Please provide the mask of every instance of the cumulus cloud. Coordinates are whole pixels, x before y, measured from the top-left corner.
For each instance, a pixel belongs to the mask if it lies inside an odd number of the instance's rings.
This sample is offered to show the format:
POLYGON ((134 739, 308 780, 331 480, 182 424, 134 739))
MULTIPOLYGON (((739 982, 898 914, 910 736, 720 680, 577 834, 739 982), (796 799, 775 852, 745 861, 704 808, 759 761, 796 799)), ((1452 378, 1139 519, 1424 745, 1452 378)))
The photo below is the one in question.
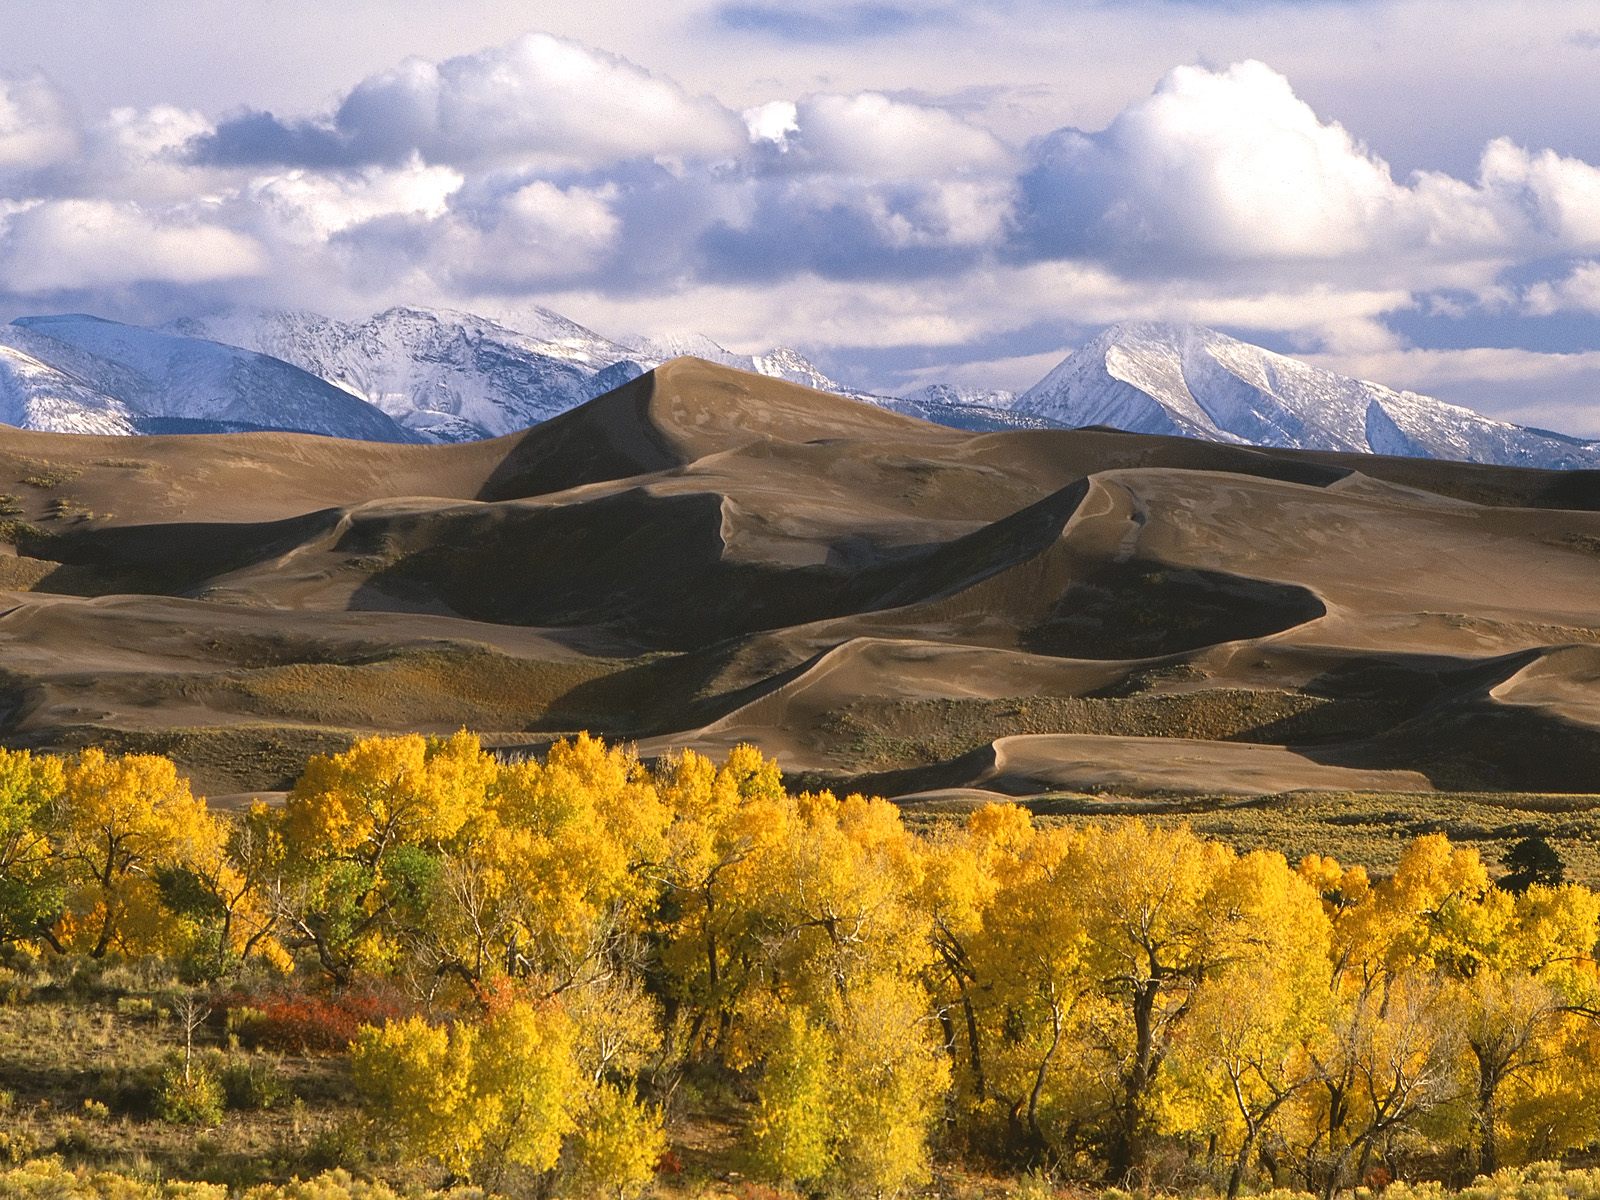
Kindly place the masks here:
POLYGON ((612 209, 618 190, 612 185, 564 187, 536 178, 490 196, 458 195, 442 214, 424 218, 390 217, 353 226, 336 240, 341 253, 354 253, 368 268, 382 263, 395 272, 420 272, 434 289, 447 288, 459 294, 501 296, 524 295, 593 275, 614 253, 623 223, 612 209))
POLYGON ((416 154, 428 163, 458 166, 535 162, 553 166, 593 166, 635 157, 715 158, 740 152, 745 134, 737 116, 712 99, 692 97, 680 87, 622 58, 546 34, 529 34, 508 44, 436 63, 416 58, 357 83, 328 118, 285 120, 261 110, 235 116, 195 143, 197 162, 225 166, 279 165, 330 168, 401 162, 416 154))
POLYGON ((1533 154, 1506 139, 1495 139, 1485 148, 1480 167, 1481 189, 1492 203, 1498 204, 1506 224, 1515 232, 1519 228, 1557 249, 1580 250, 1600 246, 1600 167, 1548 150, 1533 154))
POLYGON ((997 137, 947 111, 871 93, 849 95, 821 94, 764 104, 743 114, 753 144, 742 171, 721 181, 730 212, 700 235, 696 246, 705 272, 720 279, 772 279, 811 273, 847 279, 923 277, 960 270, 991 251, 1004 235, 1012 204, 1014 155, 997 137))
POLYGON ((1564 277, 1551 281, 1541 281, 1530 286, 1525 292, 1524 301, 1527 312, 1535 316, 1550 316, 1559 313, 1577 313, 1600 314, 1600 262, 1588 260, 1577 263, 1564 277))
POLYGON ((452 168, 426 165, 416 158, 397 167, 370 167, 332 174, 295 169, 253 178, 244 189, 249 201, 287 237, 315 245, 356 225, 386 217, 440 218, 448 211, 448 198, 462 187, 466 178, 452 168))
POLYGON ((79 149, 79 132, 75 115, 63 94, 40 74, 0 81, 0 179, 42 169, 71 158, 79 149))
POLYGON ((1374 229, 1391 228, 1403 217, 1404 197, 1385 164, 1368 154, 1340 125, 1322 122, 1283 77, 1261 63, 1245 62, 1218 73, 1190 66, 1172 71, 1149 99, 1133 104, 1097 135, 1065 129, 1043 140, 1025 180, 1028 204, 1024 217, 1025 238, 1040 252, 1159 256, 1175 264, 1201 258, 1233 259, 1330 258, 1367 248, 1374 229))
POLYGON ((748 111, 745 119, 758 146, 764 143, 779 151, 774 162, 789 170, 840 173, 875 179, 945 178, 1008 171, 1013 156, 995 136, 944 109, 920 105, 869 92, 850 95, 814 95, 795 103, 779 102, 748 111))
POLYGON ((18 211, 7 220, 0 242, 0 270, 10 291, 31 295, 142 283, 198 284, 253 275, 265 268, 265 256, 255 240, 213 222, 147 213, 136 206, 103 200, 70 199, 44 202, 18 211))
POLYGON ((1101 132, 1061 130, 1037 142, 1023 176, 1013 254, 1022 257, 1089 257, 1138 275, 1217 276, 1251 269, 1273 279, 1316 273, 1329 280, 1379 276, 1417 290, 1447 287, 1488 289, 1499 272, 1522 256, 1583 253, 1600 244, 1600 169, 1549 150, 1534 154, 1502 138, 1485 146, 1476 179, 1468 181, 1437 172, 1419 172, 1404 181, 1338 123, 1324 120, 1294 92, 1288 79, 1257 61, 1217 71, 1187 66, 1172 71, 1149 98, 1130 105, 1101 132))
POLYGON ((500 46, 436 62, 414 58, 350 84, 326 113, 285 117, 254 109, 220 120, 167 104, 81 117, 68 97, 39 76, 0 81, 0 298, 16 307, 40 296, 137 317, 126 297, 158 291, 168 309, 234 300, 359 310, 396 302, 496 307, 530 300, 573 309, 612 330, 697 328, 752 349, 777 341, 858 349, 875 363, 914 346, 920 371, 964 361, 969 383, 983 370, 1026 371, 1092 326, 1124 318, 1185 320, 1275 332, 1279 341, 1357 362, 1401 363, 1409 310, 1435 321, 1480 310, 1539 315, 1600 312, 1600 167, 1501 138, 1484 146, 1475 171, 1398 173, 1354 133, 1298 96, 1288 78, 1261 63, 1178 68, 1095 130, 1063 129, 1018 147, 975 119, 984 110, 902 91, 820 92, 776 97, 738 112, 629 61, 561 38, 533 33, 500 46))

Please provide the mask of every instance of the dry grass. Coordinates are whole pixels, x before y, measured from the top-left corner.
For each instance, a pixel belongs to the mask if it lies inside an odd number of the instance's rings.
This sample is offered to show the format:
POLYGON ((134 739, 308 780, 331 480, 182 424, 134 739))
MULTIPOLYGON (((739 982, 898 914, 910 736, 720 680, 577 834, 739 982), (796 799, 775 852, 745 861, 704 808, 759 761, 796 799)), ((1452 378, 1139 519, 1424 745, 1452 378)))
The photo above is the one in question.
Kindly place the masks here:
POLYGON ((612 674, 621 667, 602 660, 551 662, 520 659, 482 648, 462 646, 436 650, 402 651, 362 663, 300 663, 256 669, 227 678, 223 686, 263 716, 339 725, 400 728, 460 725, 489 730, 525 730, 538 727, 551 708, 574 688, 612 674))
MULTIPOLYGON (((1455 842, 1475 848, 1495 872, 1507 847, 1535 833, 1549 839, 1566 862, 1568 880, 1600 888, 1600 795, 1472 792, 1405 793, 1294 792, 1250 799, 1224 797, 1132 798, 1113 795, 1059 795, 1038 797, 1022 802, 1045 823, 1075 823, 1136 817, 1162 825, 1186 824, 1197 833, 1244 850, 1275 849, 1294 863, 1310 853, 1331 854, 1342 862, 1360 864, 1379 875, 1392 871, 1407 843, 1428 833, 1443 832, 1455 842)), ((952 805, 907 805, 904 810, 910 823, 922 827, 957 818, 952 805)))
POLYGON ((200 1129, 168 1123, 153 1115, 152 1090, 163 1064, 182 1049, 183 1031, 169 1009, 170 981, 140 977, 142 972, 115 966, 98 981, 64 976, 24 996, 15 994, 23 972, 0 971, 12 990, 11 1002, 0 1005, 0 1125, 7 1134, 7 1156, 56 1153, 69 1164, 115 1170, 139 1176, 201 1179, 241 1186, 364 1162, 356 1131, 360 1124, 344 1057, 306 1058, 231 1050, 224 1032, 208 1024, 196 1044, 211 1068, 249 1063, 275 1077, 284 1092, 279 1102, 266 1110, 228 1111, 218 1126, 200 1129))
POLYGON ((1113 697, 1019 697, 1000 700, 944 699, 857 702, 828 715, 822 729, 833 746, 849 755, 855 769, 863 772, 953 759, 1005 736, 1024 734, 1078 734, 1280 743, 1350 733, 1352 725, 1371 721, 1374 705, 1359 706, 1289 691, 1222 688, 1172 694, 1113 697))
POLYGON ((29 464, 27 472, 18 478, 18 482, 27 486, 42 490, 51 490, 82 475, 82 468, 52 463, 44 461, 29 464))

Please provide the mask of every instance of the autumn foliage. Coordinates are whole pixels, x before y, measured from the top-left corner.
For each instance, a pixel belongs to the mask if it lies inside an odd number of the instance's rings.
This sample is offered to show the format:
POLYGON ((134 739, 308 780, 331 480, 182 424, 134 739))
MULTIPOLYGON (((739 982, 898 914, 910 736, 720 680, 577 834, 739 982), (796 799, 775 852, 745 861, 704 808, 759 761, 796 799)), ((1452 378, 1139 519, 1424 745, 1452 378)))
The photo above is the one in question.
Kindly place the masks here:
POLYGON ((1495 887, 1477 853, 1434 835, 1414 841, 1388 879, 1315 855, 1298 864, 1139 822, 1041 828, 1019 807, 995 804, 920 836, 882 799, 788 792, 776 764, 741 746, 720 763, 690 752, 648 765, 587 735, 557 744, 543 760, 499 761, 467 735, 377 737, 311 761, 283 805, 227 819, 206 809, 165 759, 88 752, 69 760, 0 751, 0 938, 60 954, 169 956, 233 994, 249 1036, 349 1054, 379 1135, 448 1176, 498 1190, 529 1179, 541 1193, 630 1195, 650 1187, 690 1096, 717 1091, 739 1105, 748 1165, 770 1182, 819 1194, 891 1196, 921 1187, 941 1157, 1122 1184, 1202 1184, 1231 1194, 1269 1184, 1331 1195, 1367 1180, 1465 1176, 1561 1155, 1600 1141, 1600 985, 1594 960, 1600 897, 1580 886, 1531 882, 1514 892, 1495 887), (264 987, 270 976, 317 979, 322 989, 264 987))

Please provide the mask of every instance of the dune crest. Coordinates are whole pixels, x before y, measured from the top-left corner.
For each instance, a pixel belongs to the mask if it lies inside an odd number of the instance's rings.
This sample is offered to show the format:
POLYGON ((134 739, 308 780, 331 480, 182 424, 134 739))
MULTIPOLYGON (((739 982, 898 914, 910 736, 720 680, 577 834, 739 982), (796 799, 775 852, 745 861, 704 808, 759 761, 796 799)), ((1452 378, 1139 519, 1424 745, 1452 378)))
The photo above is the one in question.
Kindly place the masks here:
POLYGON ((94 742, 172 752, 203 787, 226 794, 279 786, 298 757, 368 730, 475 728, 511 752, 581 728, 638 741, 644 754, 753 741, 809 780, 907 795, 1107 789, 1133 793, 1480 787, 1561 790, 1592 786, 1600 756, 1600 476, 1229 445, 1097 430, 966 433, 700 359, 681 358, 523 433, 458 445, 375 444, 273 433, 131 438, 1 432, 0 728, 7 743, 65 749, 94 742))

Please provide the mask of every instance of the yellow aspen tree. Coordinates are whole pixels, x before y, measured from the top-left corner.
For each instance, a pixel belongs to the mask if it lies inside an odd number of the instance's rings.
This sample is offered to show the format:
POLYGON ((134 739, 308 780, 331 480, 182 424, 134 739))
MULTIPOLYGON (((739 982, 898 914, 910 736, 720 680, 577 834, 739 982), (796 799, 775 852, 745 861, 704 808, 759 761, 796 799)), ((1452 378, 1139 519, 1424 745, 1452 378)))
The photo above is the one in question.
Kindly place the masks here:
POLYGON ((1319 1112, 1313 1122, 1319 1139, 1304 1151, 1309 1165, 1320 1178, 1322 1194, 1330 1200, 1341 1189, 1364 1178, 1374 1154, 1382 1145, 1463 1096, 1458 1074, 1459 1030, 1438 977, 1420 970, 1391 975, 1383 989, 1352 989, 1339 996, 1329 1030, 1313 1051, 1318 1071, 1318 1087, 1312 1092, 1319 1112))
POLYGON ((628 1200, 646 1190, 655 1177, 656 1168, 668 1146, 659 1110, 642 1102, 631 1088, 603 1083, 590 1089, 577 1118, 576 1128, 568 1141, 571 1164, 559 1190, 562 1194, 583 1197, 609 1197, 618 1200, 628 1200))
POLYGON ((1151 1120, 1151 1096, 1179 1026, 1188 1014, 1201 981, 1238 953, 1238 941, 1263 930, 1262 913, 1233 911, 1217 902, 1216 887, 1235 855, 1226 847, 1199 839, 1187 829, 1166 830, 1131 821, 1113 827, 1087 829, 1062 868, 1074 882, 1072 906, 1082 923, 1085 968, 1096 980, 1107 1014, 1095 1037, 1107 1065, 1112 1102, 1107 1124, 1107 1170, 1113 1180, 1124 1180, 1143 1167, 1151 1120))
POLYGON ((541 974, 556 988, 570 987, 605 969, 627 940, 640 935, 659 891, 657 864, 664 858, 669 814, 648 774, 634 755, 584 735, 555 743, 544 762, 530 761, 504 766, 491 786, 485 824, 470 829, 470 844, 447 851, 451 863, 475 857, 490 874, 477 893, 489 899, 490 921, 478 918, 474 930, 494 929, 493 943, 509 972, 541 974))
POLYGON ((180 933, 171 914, 163 910, 157 876, 162 870, 212 859, 227 832, 166 757, 150 755, 111 757, 92 747, 66 763, 63 786, 53 822, 55 854, 64 869, 68 888, 66 911, 55 937, 59 945, 81 950, 99 959, 115 944, 132 953, 169 950, 180 933))
POLYGON ((343 753, 312 757, 286 800, 282 825, 287 876, 279 890, 287 936, 316 953, 320 966, 336 983, 347 983, 360 963, 393 970, 406 941, 428 925, 443 848, 482 812, 499 766, 473 735, 463 732, 441 740, 413 735, 363 738, 343 753))
POLYGON ((1021 806, 993 803, 974 811, 962 826, 937 829, 924 839, 922 889, 917 903, 928 913, 933 956, 928 973, 957 1085, 969 1104, 982 1105, 989 1098, 986 1065, 986 1031, 981 1024, 979 986, 992 987, 986 968, 978 961, 985 944, 984 934, 992 906, 1036 836, 1030 816, 1021 806))
POLYGON ((779 835, 789 804, 776 763, 765 759, 753 747, 736 747, 721 766, 692 751, 663 760, 655 772, 656 789, 672 817, 667 836, 667 856, 660 873, 665 887, 663 964, 674 1004, 688 1010, 687 1049, 693 1051, 723 1044, 729 1034, 733 1010, 745 986, 748 966, 740 948, 750 930, 751 915, 738 896, 756 851, 779 835))
POLYGON ((886 975, 856 981, 848 991, 834 993, 813 1013, 796 1003, 769 1008, 761 1046, 764 1063, 751 1139, 754 1160, 770 1178, 839 1195, 894 1196, 925 1183, 929 1176, 928 1138, 949 1083, 949 1065, 923 990, 914 980, 886 975))
POLYGON ((575 1114, 584 1094, 584 1083, 575 1059, 573 1025, 558 1004, 515 1001, 477 1023, 461 1020, 448 1026, 433 1025, 418 1016, 360 1030, 352 1050, 352 1074, 370 1114, 409 1159, 437 1161, 455 1177, 496 1185, 508 1166, 543 1174, 556 1167, 564 1140, 577 1126, 575 1114))
POLYGON ((1009 813, 996 810, 976 823, 973 833, 982 840, 982 861, 995 889, 977 933, 970 939, 971 996, 977 1013, 976 1025, 985 1048, 981 1058, 988 1097, 1003 1108, 1010 1151, 1026 1165, 1038 1167, 1061 1152, 1059 1130, 1083 1115, 1079 1099, 1091 1090, 1083 1074, 1082 1042, 1099 980, 1086 969, 1087 940, 1078 894, 1081 858, 1074 853, 1084 835, 1064 830, 1023 834, 1009 813))
POLYGON ((1228 1158, 1226 1195, 1237 1196, 1261 1139, 1296 1097, 1315 1083, 1317 1076, 1311 1049, 1328 1023, 1330 1004, 1328 981, 1330 926, 1316 890, 1275 854, 1256 852, 1233 861, 1219 880, 1215 902, 1238 914, 1257 913, 1257 928, 1244 934, 1197 990, 1164 1092, 1163 1125, 1172 1132, 1207 1134, 1228 1158))

